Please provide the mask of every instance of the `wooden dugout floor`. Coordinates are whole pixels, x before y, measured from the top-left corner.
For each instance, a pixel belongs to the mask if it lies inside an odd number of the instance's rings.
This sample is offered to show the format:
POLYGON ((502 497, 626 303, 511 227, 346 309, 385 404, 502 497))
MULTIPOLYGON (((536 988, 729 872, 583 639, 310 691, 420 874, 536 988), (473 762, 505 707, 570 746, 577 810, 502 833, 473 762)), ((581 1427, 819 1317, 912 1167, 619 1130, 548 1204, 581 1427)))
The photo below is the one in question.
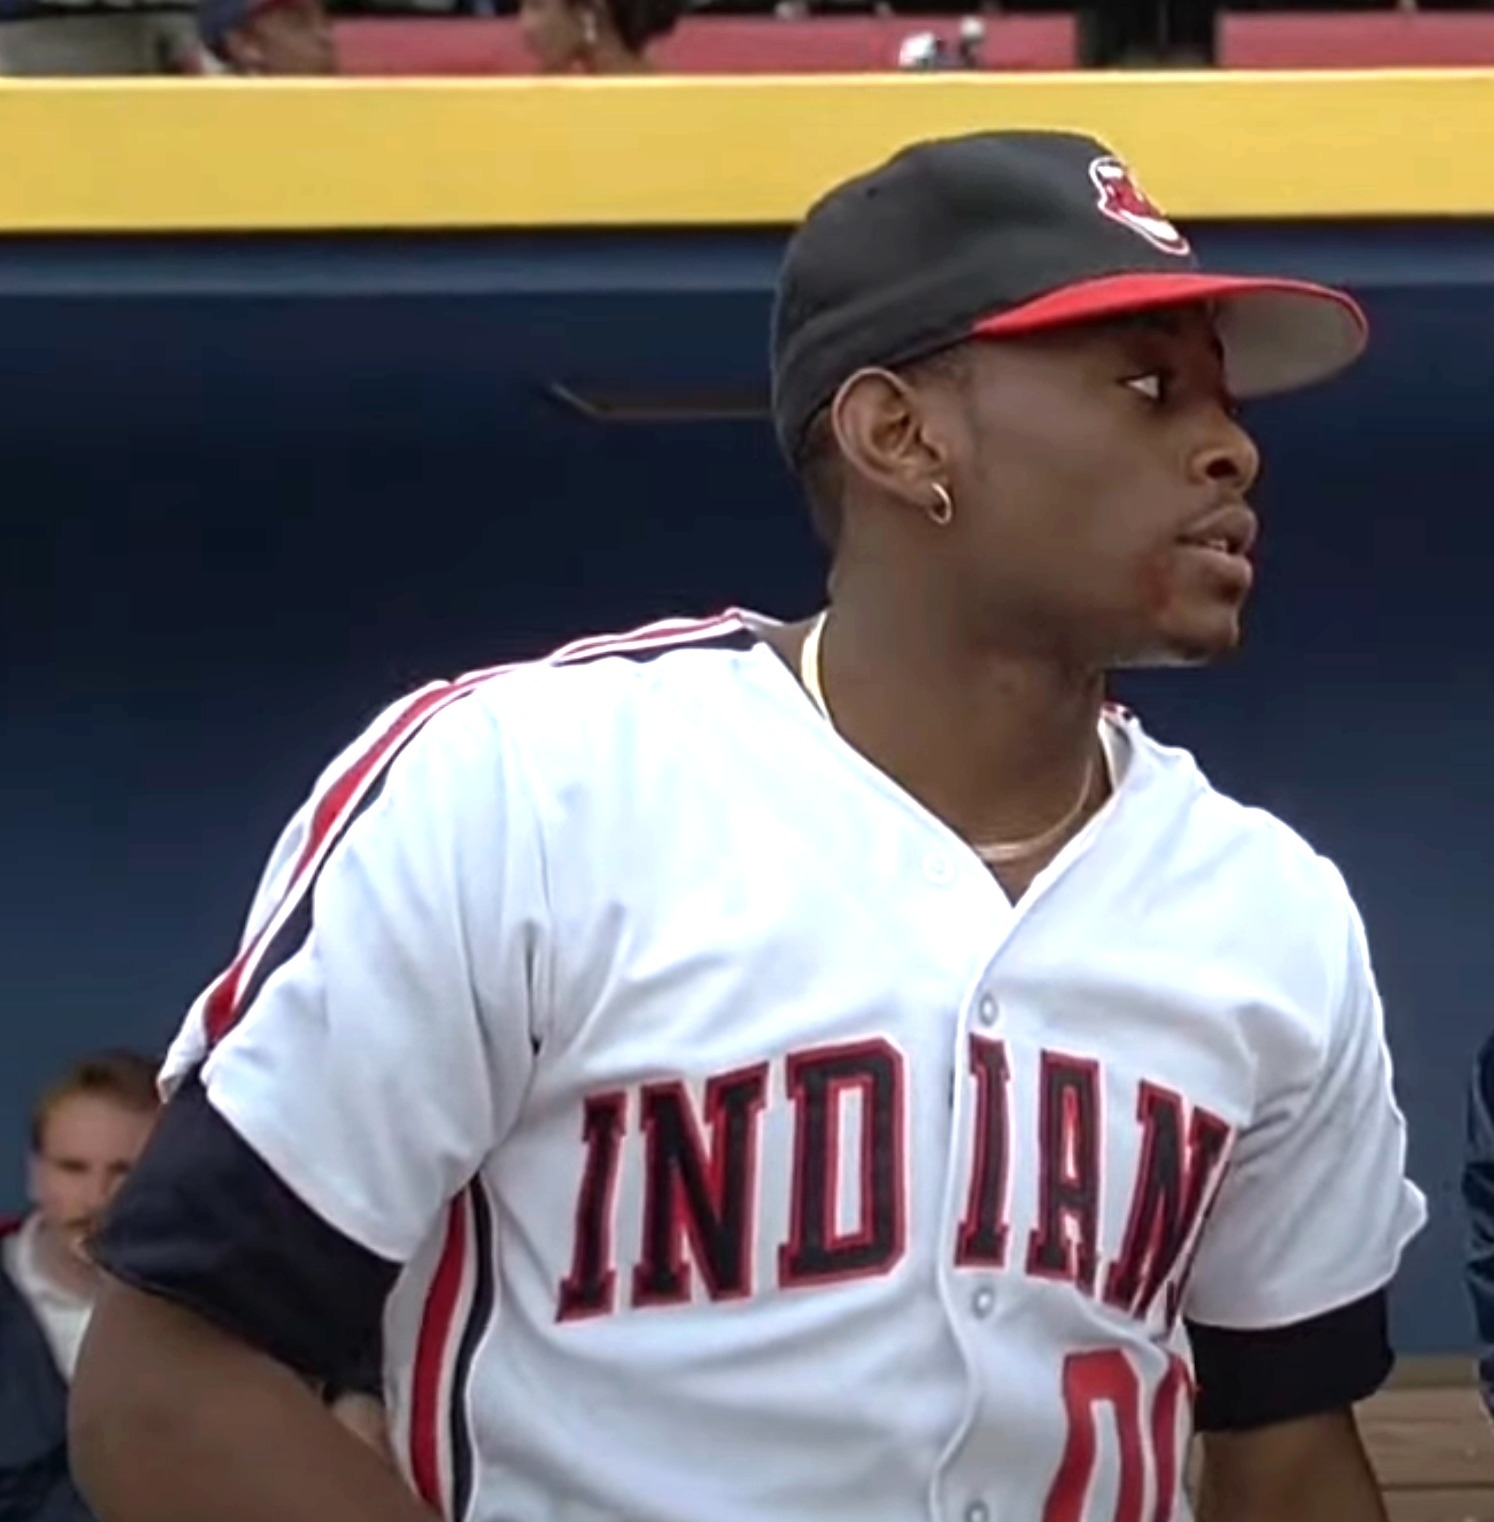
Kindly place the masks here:
POLYGON ((1494 1430, 1473 1385, 1469 1362, 1463 1359, 1406 1359, 1386 1389, 1361 1408, 1361 1427, 1385 1491, 1391 1522, 1494 1522, 1494 1430))

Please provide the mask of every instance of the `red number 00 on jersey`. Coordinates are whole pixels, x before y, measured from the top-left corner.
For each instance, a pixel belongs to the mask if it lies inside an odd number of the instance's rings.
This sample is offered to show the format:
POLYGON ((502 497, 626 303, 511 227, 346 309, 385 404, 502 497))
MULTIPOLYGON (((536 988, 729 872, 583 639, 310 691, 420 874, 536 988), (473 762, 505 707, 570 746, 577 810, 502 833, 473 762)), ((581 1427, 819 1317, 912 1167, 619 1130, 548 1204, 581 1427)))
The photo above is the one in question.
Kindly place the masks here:
POLYGON ((1100 1420, 1110 1420, 1119 1446, 1114 1522, 1169 1522, 1175 1514, 1182 1443, 1180 1420, 1190 1408, 1193 1382, 1186 1362, 1174 1355, 1144 1412, 1142 1378, 1124 1350, 1113 1348, 1070 1354, 1064 1364, 1063 1389, 1068 1425, 1067 1443, 1043 1515, 1043 1522, 1087 1522, 1087 1504, 1096 1469, 1100 1420), (1143 1512, 1149 1476, 1152 1482, 1153 1507, 1149 1519, 1143 1512))

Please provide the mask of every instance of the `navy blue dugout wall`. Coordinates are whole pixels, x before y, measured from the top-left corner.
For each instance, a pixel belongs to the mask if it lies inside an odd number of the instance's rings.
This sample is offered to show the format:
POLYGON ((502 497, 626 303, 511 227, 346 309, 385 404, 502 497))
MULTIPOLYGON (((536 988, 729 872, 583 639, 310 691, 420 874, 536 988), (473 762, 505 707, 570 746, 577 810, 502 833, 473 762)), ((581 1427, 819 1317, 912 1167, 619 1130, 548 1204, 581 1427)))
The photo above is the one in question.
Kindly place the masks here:
MULTIPOLYGON (((682 391, 760 386, 775 238, 743 236, 0 244, 0 455, 3 744, 0 748, 0 1132, 19 1163, 24 1107, 35 1086, 80 1049, 111 1042, 161 1046, 193 993, 229 949, 269 839, 319 767, 377 707, 414 683, 659 614, 743 603, 788 616, 811 608, 821 572, 762 422, 607 427, 581 420, 544 395, 544 382, 682 391)), ((1193 747, 1219 783, 1282 814, 1340 861, 1365 908, 1385 989, 1417 1173, 1433 1198, 1434 1225, 1409 1262, 1396 1307, 1404 1347, 1426 1353, 1465 1345, 1454 1196, 1464 1078, 1472 1051, 1494 1021, 1494 890, 1486 854, 1494 808, 1491 672, 1494 467, 1486 404, 1494 329, 1494 227, 1197 229, 1206 257, 1352 282, 1378 325, 1370 360, 1346 382, 1254 413, 1266 451, 1264 572, 1244 655, 1224 669, 1121 683, 1154 731, 1193 747)), ((20 1175, 0 1158, 7 1193, 20 1175)))

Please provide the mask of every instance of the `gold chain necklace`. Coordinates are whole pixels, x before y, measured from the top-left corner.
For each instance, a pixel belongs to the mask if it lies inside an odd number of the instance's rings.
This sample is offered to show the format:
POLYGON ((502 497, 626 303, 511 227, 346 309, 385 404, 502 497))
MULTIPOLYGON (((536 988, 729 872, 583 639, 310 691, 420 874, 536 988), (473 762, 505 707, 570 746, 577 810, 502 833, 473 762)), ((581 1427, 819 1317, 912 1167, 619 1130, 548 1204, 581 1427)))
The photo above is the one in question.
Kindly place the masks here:
MULTIPOLYGON (((1061 841, 1081 817, 1090 798, 1095 776, 1095 759, 1091 754, 1080 793, 1075 805, 1056 823, 1035 836, 1019 842, 971 843, 971 849, 987 865, 998 866, 1030 859, 1061 841)), ((800 680, 811 700, 827 722, 834 726, 823 689, 821 647, 827 614, 821 611, 810 627, 801 648, 799 663, 800 680)))

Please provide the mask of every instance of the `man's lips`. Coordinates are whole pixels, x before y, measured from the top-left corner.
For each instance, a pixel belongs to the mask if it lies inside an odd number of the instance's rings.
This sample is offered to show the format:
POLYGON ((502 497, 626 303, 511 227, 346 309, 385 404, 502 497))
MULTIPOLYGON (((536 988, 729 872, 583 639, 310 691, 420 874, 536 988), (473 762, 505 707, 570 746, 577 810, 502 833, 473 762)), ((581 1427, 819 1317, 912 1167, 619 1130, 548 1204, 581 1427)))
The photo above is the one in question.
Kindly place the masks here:
POLYGON ((1232 501, 1216 508, 1191 522, 1179 537, 1178 542, 1183 545, 1241 559, 1248 558, 1258 536, 1258 518, 1243 501, 1232 501))

